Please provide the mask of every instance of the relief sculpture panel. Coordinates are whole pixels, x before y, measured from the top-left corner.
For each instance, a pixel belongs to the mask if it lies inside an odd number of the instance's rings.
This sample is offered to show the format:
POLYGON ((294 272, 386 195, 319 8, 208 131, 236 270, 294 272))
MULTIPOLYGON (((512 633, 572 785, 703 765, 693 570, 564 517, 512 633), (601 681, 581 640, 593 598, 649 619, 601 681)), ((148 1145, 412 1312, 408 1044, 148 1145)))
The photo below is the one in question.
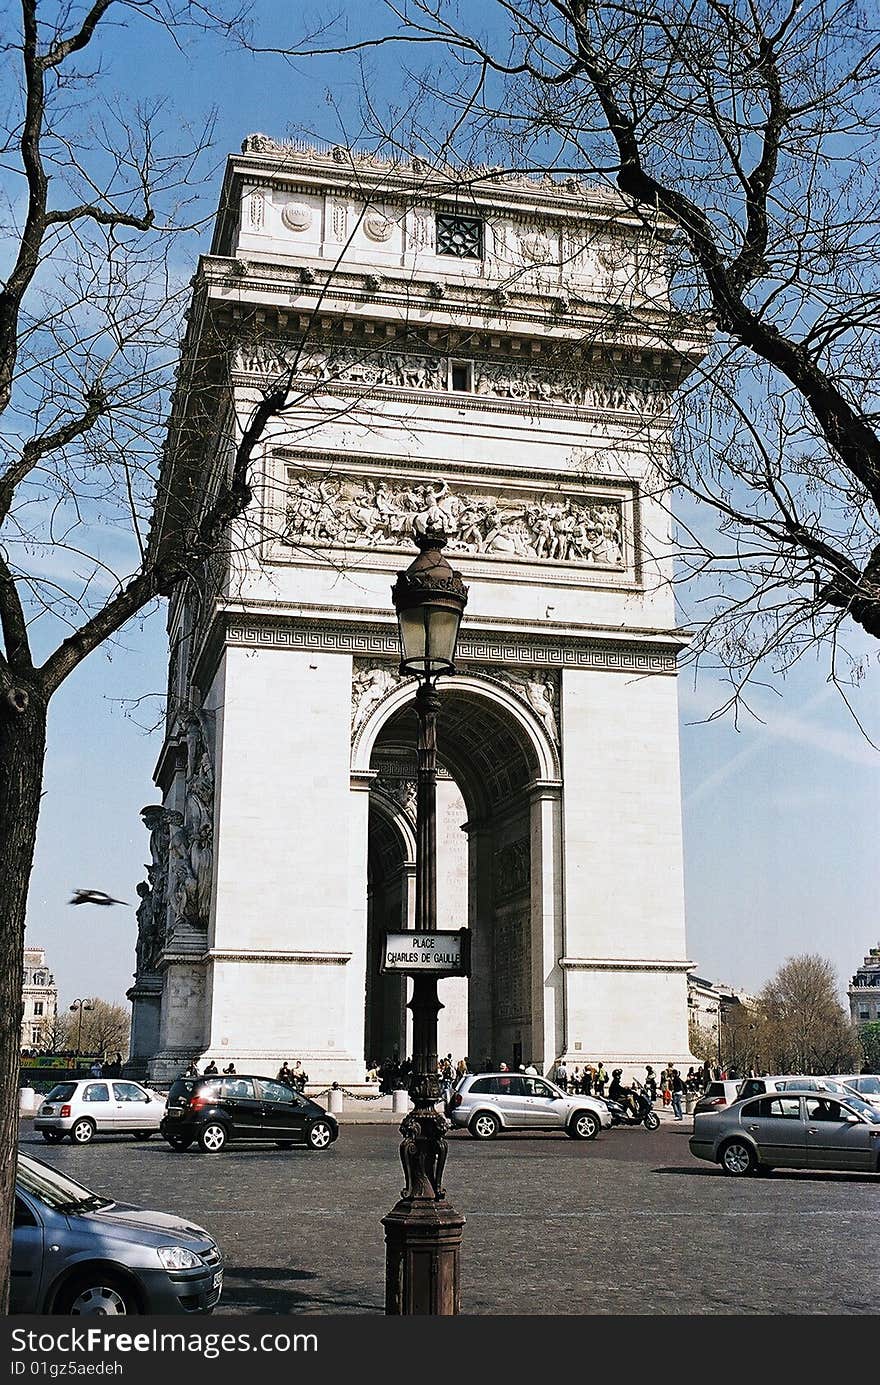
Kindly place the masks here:
POLYGON ((573 564, 620 570, 626 566, 623 500, 615 496, 585 492, 563 493, 521 489, 491 492, 482 487, 457 482, 452 490, 445 481, 433 483, 399 481, 303 472, 289 468, 286 515, 282 542, 287 544, 334 545, 375 549, 408 547, 415 523, 426 513, 440 517, 447 539, 447 551, 488 558, 573 564))
MULTIPOLYGON (((295 377, 320 383, 413 390, 425 392, 449 392, 449 360, 445 356, 341 347, 309 350, 296 358, 296 349, 280 341, 267 340, 238 346, 234 368, 247 374, 276 376, 292 369, 295 377)), ((662 412, 669 404, 662 380, 618 372, 600 375, 582 370, 547 369, 516 361, 493 362, 474 360, 473 395, 488 399, 644 414, 662 412)))

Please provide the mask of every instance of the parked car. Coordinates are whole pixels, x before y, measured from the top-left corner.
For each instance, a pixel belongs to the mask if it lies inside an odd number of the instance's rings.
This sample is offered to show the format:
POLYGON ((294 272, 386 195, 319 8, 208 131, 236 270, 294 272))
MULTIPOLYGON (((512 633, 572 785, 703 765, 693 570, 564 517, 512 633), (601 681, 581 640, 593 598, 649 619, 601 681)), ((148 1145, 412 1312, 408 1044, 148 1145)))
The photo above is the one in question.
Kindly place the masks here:
POLYGON ((51 1089, 37 1110, 33 1125, 47 1143, 58 1143, 67 1135, 73 1143, 80 1145, 88 1144, 96 1134, 130 1133, 137 1139, 147 1139, 159 1129, 165 1108, 165 1096, 127 1079, 91 1079, 60 1082, 51 1089))
POLYGON ((829 1092, 785 1090, 739 1101, 726 1110, 695 1115, 693 1132, 688 1143, 694 1156, 720 1164, 725 1173, 735 1176, 766 1172, 775 1167, 849 1170, 880 1173, 880 1112, 853 1093, 844 1100, 829 1092))
POLYGON ((211 1313, 222 1293, 223 1259, 215 1240, 204 1228, 180 1217, 123 1203, 93 1193, 71 1177, 41 1161, 19 1153, 16 1179, 11 1280, 11 1311, 15 1313, 93 1315, 211 1313))
POLYGON ((735 1080, 726 1079, 711 1082, 693 1107, 694 1114, 719 1110, 735 1102, 739 1099, 738 1093, 740 1085, 740 1079, 735 1080))
POLYGON ((757 1077, 744 1079, 739 1085, 739 1100, 775 1091, 793 1090, 806 1091, 830 1091, 842 1096, 847 1096, 847 1088, 841 1080, 826 1075, 787 1075, 757 1077))
POLYGON ((871 1105, 880 1108, 880 1077, 875 1074, 860 1074, 844 1075, 836 1074, 835 1080, 854 1090, 867 1102, 871 1105))
POLYGON ((175 1151, 182 1152, 196 1142, 204 1153, 220 1153, 231 1140, 274 1141, 280 1148, 289 1148, 298 1143, 314 1150, 325 1150, 338 1136, 338 1122, 319 1105, 288 1084, 258 1076, 237 1075, 217 1077, 187 1077, 176 1080, 170 1090, 160 1132, 175 1151))
POLYGON ((467 1128, 475 1139, 492 1139, 500 1130, 531 1129, 563 1130, 573 1139, 594 1139, 601 1129, 610 1127, 613 1121, 607 1104, 600 1099, 565 1092, 546 1078, 506 1072, 491 1074, 465 1075, 452 1094, 447 1107, 448 1116, 454 1126, 467 1128))

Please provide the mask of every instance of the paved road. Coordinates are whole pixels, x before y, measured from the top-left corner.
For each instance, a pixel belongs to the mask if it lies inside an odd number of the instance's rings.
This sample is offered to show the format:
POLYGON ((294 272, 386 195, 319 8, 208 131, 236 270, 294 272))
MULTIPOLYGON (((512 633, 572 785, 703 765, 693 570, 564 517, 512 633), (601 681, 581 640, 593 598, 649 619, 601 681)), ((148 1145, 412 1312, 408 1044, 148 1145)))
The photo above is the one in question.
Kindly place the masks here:
MULTIPOLYGON (((674 1313, 867 1314, 880 1312, 880 1178, 838 1174, 777 1173, 767 1179, 732 1180, 688 1153, 689 1122, 650 1134, 639 1128, 610 1131, 588 1145, 540 1133, 504 1137, 483 1145, 458 1132, 452 1136, 446 1182, 453 1203, 467 1215, 462 1257, 464 1311, 473 1315, 674 1313)), ((385 1250, 379 1219, 397 1198, 401 1183, 396 1126, 387 1124, 343 1125, 339 1141, 326 1153, 235 1147, 218 1157, 173 1153, 156 1137, 145 1145, 117 1137, 79 1150, 66 1145, 50 1148, 23 1126, 22 1146, 77 1177, 98 1192, 185 1215, 208 1227, 222 1244, 228 1265, 222 1311, 232 1313, 381 1313, 385 1250)))

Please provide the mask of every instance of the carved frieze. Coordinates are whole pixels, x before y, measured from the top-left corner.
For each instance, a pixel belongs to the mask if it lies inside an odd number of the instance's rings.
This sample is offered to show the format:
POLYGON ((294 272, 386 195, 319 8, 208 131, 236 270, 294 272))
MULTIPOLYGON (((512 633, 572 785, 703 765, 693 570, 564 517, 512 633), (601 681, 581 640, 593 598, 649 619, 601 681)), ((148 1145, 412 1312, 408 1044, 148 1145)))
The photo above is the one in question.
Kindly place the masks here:
MULTIPOLYGON (((622 373, 598 377, 582 371, 539 368, 524 362, 487 362, 475 360, 473 374, 473 394, 479 397, 608 411, 621 411, 641 414, 663 412, 669 403, 662 380, 622 373)), ((334 384, 370 388, 386 388, 447 393, 449 389, 448 357, 344 347, 323 349, 315 348, 296 359, 295 377, 327 385, 334 384)), ((279 341, 266 340, 252 343, 240 343, 235 356, 234 369, 245 374, 275 377, 292 369, 296 350, 279 341)))
POLYGON ((522 489, 501 492, 457 482, 453 491, 446 483, 402 482, 394 486, 389 480, 302 472, 289 468, 286 517, 283 542, 292 545, 311 544, 380 549, 407 547, 414 527, 425 512, 441 516, 439 522, 447 536, 447 551, 508 560, 568 563, 617 570, 625 568, 623 501, 619 497, 585 492, 562 494, 522 489))
POLYGON ((558 746, 560 738, 557 710, 559 703, 559 677, 556 671, 538 669, 522 670, 505 670, 492 670, 491 676, 508 687, 527 704, 537 717, 552 742, 558 746))
POLYGON ((355 659, 352 683, 352 737, 356 735, 374 708, 398 686, 401 680, 399 675, 391 666, 355 659))
POLYGON ((493 855, 493 888, 497 900, 528 889, 530 882, 530 844, 527 836, 500 847, 493 855))

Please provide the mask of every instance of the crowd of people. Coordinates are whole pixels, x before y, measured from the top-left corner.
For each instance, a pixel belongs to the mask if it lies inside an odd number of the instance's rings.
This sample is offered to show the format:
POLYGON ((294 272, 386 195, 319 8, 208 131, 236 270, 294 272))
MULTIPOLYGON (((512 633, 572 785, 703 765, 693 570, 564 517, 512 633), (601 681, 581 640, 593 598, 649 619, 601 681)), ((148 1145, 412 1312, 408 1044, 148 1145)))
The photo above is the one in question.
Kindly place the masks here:
MULTIPOLYGON (((308 1075, 302 1067, 300 1060, 295 1060, 292 1069, 285 1059, 276 1076, 276 1080, 286 1083, 302 1092, 309 1080, 308 1075)), ((186 1072, 187 1077, 229 1075, 237 1076, 237 1070, 233 1061, 221 1070, 212 1058, 201 1073, 197 1062, 193 1059, 186 1072)))

